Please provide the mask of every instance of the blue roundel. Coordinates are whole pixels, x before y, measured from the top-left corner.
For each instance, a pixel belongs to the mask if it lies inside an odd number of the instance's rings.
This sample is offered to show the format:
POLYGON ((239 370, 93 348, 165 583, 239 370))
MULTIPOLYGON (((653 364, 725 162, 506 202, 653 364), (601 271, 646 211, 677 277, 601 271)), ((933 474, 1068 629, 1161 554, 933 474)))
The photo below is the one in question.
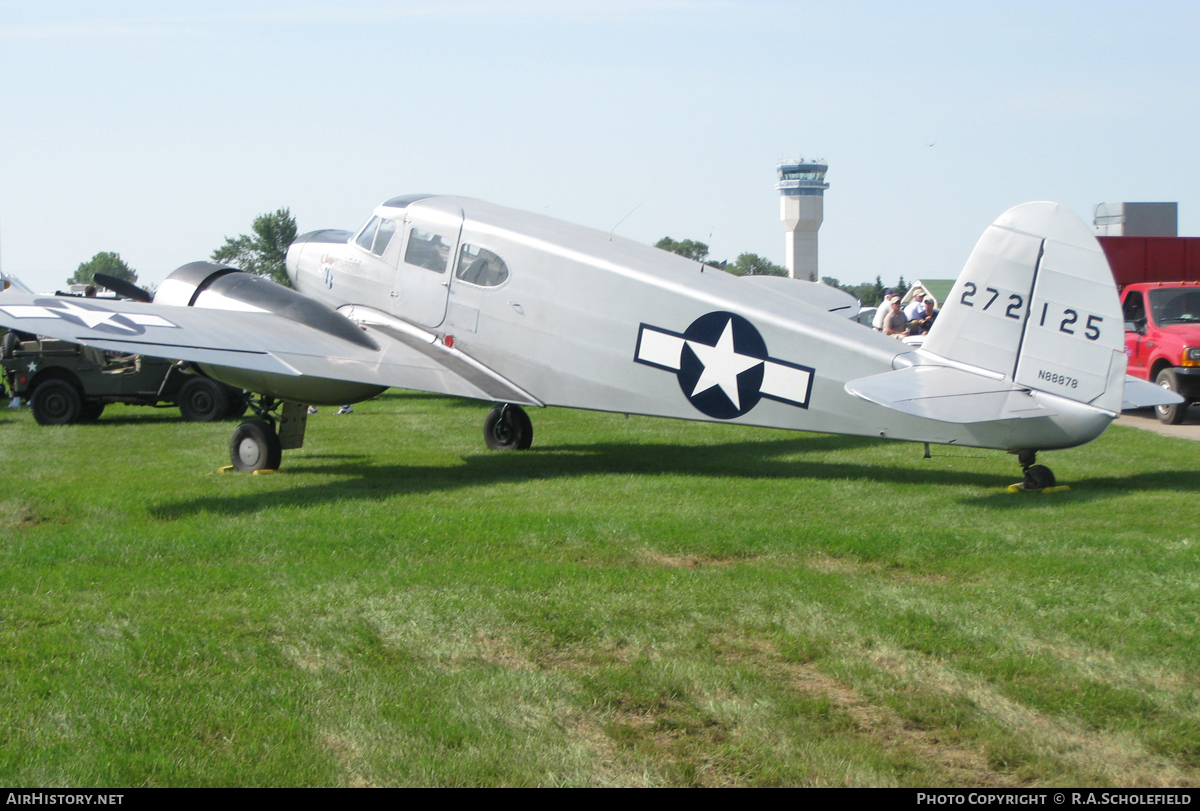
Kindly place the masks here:
POLYGON ((749 412, 759 402, 764 374, 764 361, 768 359, 767 347, 758 330, 745 318, 729 312, 718 311, 706 314, 695 320, 686 330, 677 378, 682 391, 694 407, 708 416, 718 419, 732 419, 749 412), (693 344, 702 345, 697 351, 693 344), (714 351, 705 351, 710 346, 714 351))

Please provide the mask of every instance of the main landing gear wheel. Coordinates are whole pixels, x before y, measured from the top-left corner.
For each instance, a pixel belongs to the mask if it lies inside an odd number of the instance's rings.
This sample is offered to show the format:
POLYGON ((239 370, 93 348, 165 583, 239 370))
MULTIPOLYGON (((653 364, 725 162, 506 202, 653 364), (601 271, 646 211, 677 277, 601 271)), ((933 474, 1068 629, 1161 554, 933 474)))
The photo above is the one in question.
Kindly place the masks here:
POLYGON ((183 384, 179 392, 178 403, 184 421, 207 422, 217 421, 226 417, 229 410, 229 396, 226 387, 210 378, 194 377, 183 384))
MULTIPOLYGON (((1187 413, 1189 403, 1185 401, 1171 405, 1162 405, 1156 406, 1156 413, 1160 421, 1165 424, 1176 425, 1182 423, 1187 413)), ((1179 393, 1178 377, 1173 369, 1168 368, 1160 371, 1156 377, 1155 383, 1161 387, 1177 394, 1179 393)))
POLYGON ((533 435, 532 423, 525 411, 519 406, 508 404, 495 406, 488 414, 484 424, 484 436, 487 446, 493 450, 525 450, 531 446, 533 435))
POLYGON ((31 405, 35 420, 42 425, 65 425, 77 422, 80 418, 83 407, 83 401, 77 388, 66 380, 52 379, 38 385, 32 396, 31 405))
POLYGON ((266 420, 254 418, 242 422, 234 432, 230 445, 230 457, 234 468, 239 471, 248 472, 260 470, 278 470, 282 459, 282 449, 279 438, 273 426, 266 420))

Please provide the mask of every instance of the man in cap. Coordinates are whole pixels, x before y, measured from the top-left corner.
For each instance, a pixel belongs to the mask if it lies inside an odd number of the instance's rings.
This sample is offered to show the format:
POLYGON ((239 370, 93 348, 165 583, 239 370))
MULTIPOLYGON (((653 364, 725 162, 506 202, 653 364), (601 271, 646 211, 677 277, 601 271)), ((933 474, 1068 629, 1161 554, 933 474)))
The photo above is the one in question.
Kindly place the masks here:
POLYGON ((925 316, 925 307, 924 303, 925 295, 925 291, 920 287, 914 287, 911 301, 904 309, 904 314, 909 321, 915 321, 925 316))
POLYGON ((884 326, 884 322, 891 313, 891 304, 893 300, 898 300, 898 296, 895 289, 889 289, 885 291, 883 302, 879 306, 876 311, 873 322, 873 328, 879 331, 883 331, 884 326))
POLYGON ((901 301, 898 296, 891 299, 889 310, 884 320, 883 330, 884 334, 893 336, 899 339, 904 337, 908 332, 908 322, 901 308, 901 301))

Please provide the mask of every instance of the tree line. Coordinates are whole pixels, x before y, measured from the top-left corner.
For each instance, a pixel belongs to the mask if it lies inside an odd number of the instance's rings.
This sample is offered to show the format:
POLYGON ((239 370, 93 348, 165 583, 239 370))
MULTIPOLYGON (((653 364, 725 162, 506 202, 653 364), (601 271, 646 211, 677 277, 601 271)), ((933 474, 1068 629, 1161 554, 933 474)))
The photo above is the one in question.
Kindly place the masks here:
MULTIPOLYGON (((211 258, 214 262, 231 265, 244 271, 265 277, 286 286, 291 286, 286 273, 285 263, 287 248, 297 237, 297 223, 287 207, 274 212, 260 215, 253 221, 251 234, 243 234, 233 238, 227 237, 224 244, 212 253, 211 258)), ((80 264, 73 275, 67 280, 67 284, 93 284, 95 273, 103 273, 133 284, 137 282, 137 272, 114 252, 101 252, 80 264)))
POLYGON ((703 242, 687 239, 678 241, 668 237, 664 237, 656 243, 655 247, 680 255, 692 260, 739 276, 754 275, 787 276, 787 270, 765 258, 753 253, 741 253, 734 262, 712 260, 709 256, 709 246, 703 242))

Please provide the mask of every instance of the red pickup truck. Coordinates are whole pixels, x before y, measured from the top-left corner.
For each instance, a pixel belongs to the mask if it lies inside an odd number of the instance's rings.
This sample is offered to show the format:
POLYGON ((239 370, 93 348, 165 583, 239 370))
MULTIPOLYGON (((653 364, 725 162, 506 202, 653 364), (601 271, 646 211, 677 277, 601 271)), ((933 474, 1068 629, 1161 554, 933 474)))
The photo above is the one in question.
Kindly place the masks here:
POLYGON ((1152 382, 1176 392, 1186 399, 1184 403, 1157 407, 1158 418, 1165 424, 1182 423, 1191 402, 1200 402, 1200 282, 1149 282, 1130 284, 1121 292, 1125 326, 1125 350, 1128 357, 1128 374, 1152 382))

